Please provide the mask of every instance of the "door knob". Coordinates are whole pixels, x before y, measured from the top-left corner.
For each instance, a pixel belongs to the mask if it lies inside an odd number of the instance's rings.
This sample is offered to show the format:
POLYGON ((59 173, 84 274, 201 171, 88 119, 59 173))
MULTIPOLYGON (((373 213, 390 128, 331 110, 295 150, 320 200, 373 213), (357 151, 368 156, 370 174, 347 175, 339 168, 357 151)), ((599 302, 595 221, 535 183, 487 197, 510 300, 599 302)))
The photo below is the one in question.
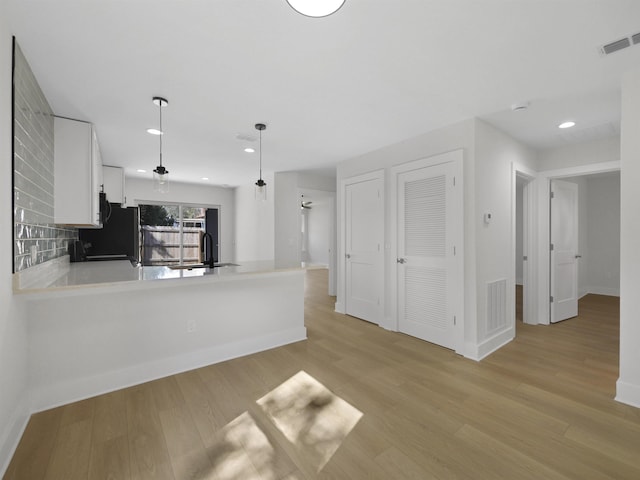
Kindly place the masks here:
POLYGON ((582 258, 582 255, 580 254, 576 254, 575 257, 577 259, 582 258))
POLYGON ((397 258, 397 263, 401 264, 405 264, 406 263, 406 259, 404 258, 397 258))
POLYGON ((345 256, 348 260, 349 258, 350 260, 351 256, 350 254, 346 254, 345 256))

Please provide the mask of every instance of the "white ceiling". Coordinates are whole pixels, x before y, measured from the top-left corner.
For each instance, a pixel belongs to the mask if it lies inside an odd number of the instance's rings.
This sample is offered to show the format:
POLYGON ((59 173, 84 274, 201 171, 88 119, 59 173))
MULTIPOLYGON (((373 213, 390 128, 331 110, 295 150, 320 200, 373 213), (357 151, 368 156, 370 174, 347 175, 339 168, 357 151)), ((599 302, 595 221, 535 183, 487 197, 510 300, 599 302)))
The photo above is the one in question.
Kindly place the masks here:
POLYGON ((238 134, 256 137, 255 122, 269 125, 263 135, 263 162, 266 171, 311 170, 331 171, 335 163, 473 116, 483 118, 533 147, 546 148, 618 133, 620 118, 619 86, 622 73, 640 65, 640 44, 605 57, 599 54, 599 46, 640 31, 640 0, 348 0, 337 14, 319 20, 300 16, 283 0, 8 0, 12 28, 55 114, 91 121, 98 130, 104 164, 123 166, 129 176, 141 167, 150 171, 158 164, 158 139, 145 132, 158 123, 158 108, 151 103, 152 96, 161 95, 170 101, 164 112, 164 162, 174 180, 192 182, 233 185, 250 184, 257 179, 258 155, 242 152, 248 142, 236 139, 238 134), (566 119, 576 120, 577 127, 562 134, 555 126, 566 119), (530 109, 512 113, 511 104, 530 101, 530 109))

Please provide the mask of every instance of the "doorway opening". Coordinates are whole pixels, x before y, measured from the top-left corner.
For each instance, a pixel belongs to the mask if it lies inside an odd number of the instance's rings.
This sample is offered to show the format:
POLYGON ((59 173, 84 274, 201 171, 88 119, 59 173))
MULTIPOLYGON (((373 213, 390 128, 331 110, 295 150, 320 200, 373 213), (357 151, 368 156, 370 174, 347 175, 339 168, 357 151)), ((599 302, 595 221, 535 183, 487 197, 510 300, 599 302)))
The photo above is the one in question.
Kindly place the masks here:
POLYGON ((536 273, 536 266, 535 262, 536 256, 535 242, 536 236, 536 204, 535 200, 536 188, 536 173, 525 168, 514 165, 513 172, 513 189, 514 195, 513 204, 513 240, 514 268, 513 272, 514 323, 519 322, 533 324, 537 323, 535 311, 536 273))
POLYGON ((515 204, 516 208, 516 244, 515 248, 516 252, 515 256, 516 260, 515 279, 515 316, 516 322, 523 322, 524 284, 524 264, 529 259, 525 255, 524 242, 525 244, 524 233, 524 189, 530 180, 523 176, 516 174, 516 200, 515 204))
POLYGON ((593 295, 619 297, 620 261, 620 171, 611 171, 551 180, 552 189, 570 185, 576 196, 574 219, 567 218, 573 214, 569 211, 565 200, 555 193, 551 199, 550 246, 550 322, 554 323, 579 316, 582 298, 593 295), (573 233, 575 237, 573 251, 563 251, 563 247, 568 244, 573 233), (572 225, 575 220, 574 232, 569 231, 567 227, 572 225), (554 203, 560 201, 560 209, 554 203), (568 278, 569 269, 573 278, 568 278))
MULTIPOLYGON (((535 267, 536 283, 535 309, 537 313, 535 324, 550 325, 551 301, 552 292, 550 280, 551 276, 550 265, 551 214, 549 206, 551 187, 551 181, 555 179, 564 180, 574 177, 596 178, 600 174, 606 174, 616 172, 619 177, 620 167, 620 161, 597 163, 546 171, 538 173, 535 183, 536 197, 536 245, 534 249, 536 256, 535 262, 529 262, 535 267)), ((619 195, 615 203, 618 212, 617 219, 619 223, 619 214, 620 202, 619 195)), ((589 215, 594 217, 598 207, 597 202, 589 215)), ((611 211, 604 211, 600 215, 606 217, 612 216, 611 211)), ((586 265, 589 259, 583 254, 581 262, 586 265)), ((619 235, 619 225, 616 229, 616 234, 619 235)), ((606 238, 606 232, 601 232, 606 238)))
POLYGON ((337 276, 336 259, 337 242, 336 233, 336 192, 304 188, 298 188, 299 205, 300 259, 303 268, 310 269, 320 268, 328 270, 328 293, 332 296, 336 296, 336 280, 337 276))

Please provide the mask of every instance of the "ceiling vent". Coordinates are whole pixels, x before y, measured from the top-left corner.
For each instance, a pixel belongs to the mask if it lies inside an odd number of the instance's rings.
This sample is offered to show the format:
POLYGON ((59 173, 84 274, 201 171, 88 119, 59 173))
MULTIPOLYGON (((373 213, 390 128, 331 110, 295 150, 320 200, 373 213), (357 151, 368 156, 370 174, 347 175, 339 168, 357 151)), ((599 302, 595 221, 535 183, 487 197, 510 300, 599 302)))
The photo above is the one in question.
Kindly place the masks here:
POLYGON ((635 34, 607 44, 601 47, 601 53, 607 55, 640 43, 640 33, 635 34))
POLYGON ((253 142, 257 140, 257 137, 256 137, 252 135, 241 133, 237 133, 235 137, 237 140, 249 142, 253 142))
POLYGON ((631 44, 629 38, 623 38, 623 39, 607 44, 602 47, 602 52, 607 55, 623 49, 629 47, 631 44))

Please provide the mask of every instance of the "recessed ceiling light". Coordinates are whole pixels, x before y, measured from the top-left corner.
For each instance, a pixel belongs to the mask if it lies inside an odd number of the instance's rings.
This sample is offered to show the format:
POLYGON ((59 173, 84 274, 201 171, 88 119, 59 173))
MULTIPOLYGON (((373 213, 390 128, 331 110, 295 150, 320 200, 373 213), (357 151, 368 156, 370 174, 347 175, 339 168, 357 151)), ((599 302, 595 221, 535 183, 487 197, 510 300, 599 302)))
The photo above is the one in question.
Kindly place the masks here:
POLYGON ((149 128, 148 130, 147 128, 147 133, 154 135, 163 135, 163 132, 157 129, 153 128, 149 128))
POLYGON ((246 148, 243 150, 248 153, 254 153, 255 151, 255 149, 250 147, 246 148))
POLYGON ((563 129, 570 128, 574 126, 575 126, 575 122, 571 121, 566 121, 568 122, 564 122, 559 125, 558 124, 558 128, 563 129))
POLYGON ((207 177, 201 177, 201 179, 205 181, 210 179, 207 177))
POLYGON ((144 169, 137 169, 136 171, 139 173, 145 173, 148 171, 144 169))

